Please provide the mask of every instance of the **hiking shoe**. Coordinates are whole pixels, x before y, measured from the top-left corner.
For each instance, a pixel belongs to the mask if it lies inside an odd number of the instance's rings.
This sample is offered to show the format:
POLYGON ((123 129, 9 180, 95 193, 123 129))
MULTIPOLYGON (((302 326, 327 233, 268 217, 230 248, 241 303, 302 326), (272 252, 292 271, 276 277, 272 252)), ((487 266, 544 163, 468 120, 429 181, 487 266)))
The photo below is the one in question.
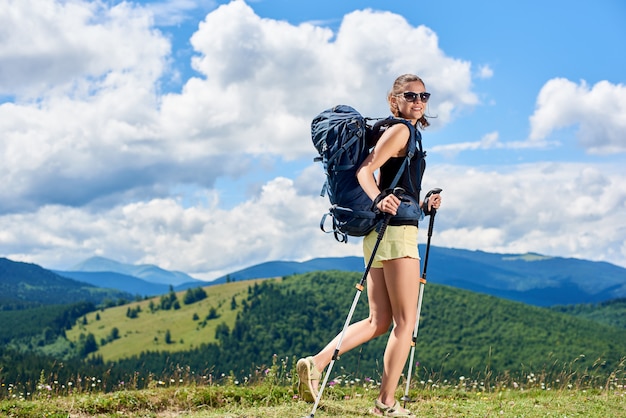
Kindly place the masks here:
POLYGON ((372 415, 384 417, 409 418, 416 417, 413 413, 401 407, 399 401, 396 400, 393 406, 390 407, 384 404, 377 399, 376 399, 374 404, 374 408, 370 409, 369 413, 372 415))
POLYGON ((313 360, 313 357, 309 356, 309 357, 299 359, 296 366, 299 379, 298 391, 300 398, 307 402, 314 402, 317 397, 318 393, 317 389, 313 387, 312 381, 319 381, 321 377, 321 372, 316 367, 313 360))

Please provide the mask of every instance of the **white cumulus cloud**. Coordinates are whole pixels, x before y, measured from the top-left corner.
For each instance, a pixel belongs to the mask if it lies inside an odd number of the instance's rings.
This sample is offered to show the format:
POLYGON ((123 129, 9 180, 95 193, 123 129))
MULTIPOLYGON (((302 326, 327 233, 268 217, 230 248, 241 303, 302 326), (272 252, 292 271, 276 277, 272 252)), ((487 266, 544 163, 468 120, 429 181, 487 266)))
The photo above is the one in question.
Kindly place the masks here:
POLYGON ((259 17, 244 1, 233 1, 209 13, 190 40, 195 52, 192 64, 200 76, 188 79, 180 92, 161 93, 161 82, 168 77, 171 44, 166 36, 154 28, 154 11, 173 8, 184 13, 192 6, 186 2, 167 2, 143 8, 125 2, 109 7, 106 3, 81 1, 3 0, 7 5, 0 12, 0 30, 4 34, 0 52, 0 93, 13 99, 0 102, 0 175, 9 181, 0 193, 0 213, 35 209, 48 203, 76 207, 91 204, 118 204, 128 201, 167 197, 171 189, 183 184, 211 188, 220 177, 240 176, 253 169, 257 159, 291 160, 310 156, 309 125, 314 114, 339 102, 361 103, 362 111, 371 116, 386 115, 385 93, 398 72, 418 72, 438 99, 430 102, 438 124, 448 123, 456 109, 477 103, 471 88, 470 63, 446 56, 438 46, 436 34, 424 26, 413 27, 400 15, 364 10, 346 15, 336 35, 329 29, 307 23, 299 25, 259 17), (406 54, 398 40, 407 38, 420 47, 415 54, 406 54), (388 39, 378 38, 371 33, 384 33, 388 39), (370 55, 371 48, 382 52, 370 55))
POLYGON ((530 139, 534 141, 542 140, 555 130, 573 126, 578 126, 578 138, 580 143, 590 154, 612 154, 626 152, 626 93, 626 86, 619 84, 613 84, 605 80, 597 83, 590 88, 584 80, 577 84, 569 80, 561 78, 557 78, 548 81, 541 90, 537 99, 535 113, 530 117, 531 127, 530 139))
POLYGON ((475 249, 497 252, 536 252, 551 255, 568 254, 573 257, 607 261, 624 266, 626 257, 623 246, 626 227, 626 174, 620 165, 600 165, 576 163, 546 163, 513 165, 506 170, 445 165, 436 166, 428 170, 426 181, 430 184, 443 188, 444 205, 438 216, 438 230, 441 234, 436 241, 438 245, 475 249))
MULTIPOLYGON (((296 180, 279 177, 265 183, 260 193, 228 210, 221 209, 212 195, 208 193, 192 207, 187 206, 178 198, 155 199, 92 211, 58 206, 47 206, 31 213, 0 216, 0 249, 8 258, 35 262, 61 269, 70 267, 80 260, 96 254, 131 263, 153 263, 169 269, 185 271, 199 278, 211 279, 235 270, 270 260, 300 260, 361 254, 361 239, 351 237, 348 244, 336 242, 331 234, 324 234, 319 228, 319 222, 329 205, 327 198, 318 196, 323 177, 319 167, 312 165, 296 180)), ((567 254, 573 257, 606 261, 625 266, 626 252, 623 241, 626 231, 626 176, 621 168, 567 163, 542 163, 511 166, 507 172, 498 172, 488 167, 469 167, 441 165, 427 169, 424 188, 442 187, 443 204, 437 216, 432 245, 507 253, 535 252, 556 256, 567 254)), ((420 241, 425 242, 427 232, 423 228, 420 241)))

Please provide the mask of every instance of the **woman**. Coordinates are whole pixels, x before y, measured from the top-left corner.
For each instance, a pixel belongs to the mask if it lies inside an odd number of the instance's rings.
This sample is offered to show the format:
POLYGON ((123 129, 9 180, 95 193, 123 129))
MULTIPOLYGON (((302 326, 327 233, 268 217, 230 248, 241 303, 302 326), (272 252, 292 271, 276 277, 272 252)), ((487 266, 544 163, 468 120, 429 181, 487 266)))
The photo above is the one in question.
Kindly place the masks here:
MULTIPOLYGON (((380 392, 370 413, 377 416, 408 417, 415 416, 401 406, 394 396, 410 350, 413 329, 415 325, 419 286, 420 264, 417 243, 417 218, 399 225, 392 218, 377 251, 367 278, 367 288, 369 303, 369 317, 353 324, 347 328, 340 350, 340 355, 376 337, 386 333, 393 322, 393 327, 386 346, 383 363, 384 367, 380 392)), ((410 134, 409 127, 401 123, 390 126, 379 139, 374 149, 358 170, 357 178, 362 188, 373 201, 390 185, 404 159, 410 134), (374 176, 376 171, 380 172, 377 183, 374 176)), ((413 74, 405 74, 396 79, 387 99, 393 115, 410 121, 414 126, 424 128, 430 125, 425 117, 426 106, 429 96, 421 79, 413 74)), ((300 359, 297 364, 300 397, 308 401, 314 401, 317 396, 321 371, 330 363, 338 341, 339 335, 315 356, 300 359)), ((378 210, 395 215, 401 202, 394 194, 389 194, 377 203, 378 210)), ((406 170, 398 184, 417 199, 420 191, 410 189, 415 182, 408 177, 418 175, 414 170, 406 170)), ((370 257, 377 238, 377 233, 375 229, 362 240, 366 264, 370 257)), ((434 194, 427 200, 428 209, 439 208, 441 201, 440 194, 434 194)), ((420 164, 410 164, 420 170, 420 164)))

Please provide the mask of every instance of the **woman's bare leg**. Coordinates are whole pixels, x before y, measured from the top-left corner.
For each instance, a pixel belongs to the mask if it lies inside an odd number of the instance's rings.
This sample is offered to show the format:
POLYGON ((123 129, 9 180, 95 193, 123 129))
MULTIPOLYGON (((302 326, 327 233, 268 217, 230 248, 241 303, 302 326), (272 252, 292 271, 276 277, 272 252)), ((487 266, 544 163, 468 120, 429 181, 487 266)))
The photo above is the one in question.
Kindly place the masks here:
POLYGON ((418 297, 420 263, 418 259, 408 258, 401 258, 383 262, 384 279, 391 306, 394 326, 390 334, 384 355, 384 367, 379 400, 386 405, 391 406, 395 404, 395 393, 409 353, 416 317, 418 297))
MULTIPOLYGON (((347 329, 340 348, 340 354, 347 352, 356 347, 374 338, 387 332, 392 320, 392 311, 382 268, 371 268, 367 278, 367 289, 369 305, 369 317, 350 325, 347 329)), ((326 347, 313 357, 316 368, 321 371, 331 362, 333 354, 335 351, 340 334, 338 334, 326 347)))

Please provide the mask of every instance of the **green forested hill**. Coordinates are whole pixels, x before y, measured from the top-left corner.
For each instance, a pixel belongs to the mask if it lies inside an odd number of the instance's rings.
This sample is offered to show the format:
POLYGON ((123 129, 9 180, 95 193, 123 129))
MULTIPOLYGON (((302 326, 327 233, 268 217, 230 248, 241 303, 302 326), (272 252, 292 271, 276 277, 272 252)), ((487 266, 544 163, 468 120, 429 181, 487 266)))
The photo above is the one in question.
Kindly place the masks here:
MULTIPOLYGON (((619 361, 626 356, 626 330, 599 324, 590 320, 578 318, 541 308, 439 285, 426 284, 416 359, 425 370, 437 372, 464 374, 487 369, 500 373, 510 371, 531 370, 535 371, 575 362, 576 367, 590 367, 600 358, 608 368, 616 367, 619 361)), ((354 284, 359 280, 360 274, 332 273, 313 273, 289 277, 279 284, 264 284, 251 298, 249 306, 223 344, 238 356, 231 360, 244 370, 256 357, 260 362, 275 353, 284 356, 300 356, 314 353, 333 336, 340 331, 355 293, 354 284)), ((353 371, 358 366, 363 374, 373 374, 381 371, 379 366, 386 339, 382 337, 364 346, 362 350, 342 356, 342 366, 353 371)), ((354 319, 365 317, 367 310, 366 293, 364 291, 354 319)))
POLYGON ((133 299, 132 295, 118 290, 101 288, 66 278, 41 267, 35 264, 19 262, 0 257, 0 310, 20 309, 42 305, 71 304, 86 301, 98 304, 108 300, 133 299))
MULTIPOLYGON (((69 305, 51 305, 21 310, 0 311, 0 344, 5 344, 17 340, 21 340, 27 337, 35 337, 36 345, 44 345, 63 333, 72 326, 78 317, 96 309, 92 303, 85 302, 69 305)), ((34 338, 28 338, 30 341, 34 338)))
MULTIPOLYGON (((626 357, 626 331, 586 319, 441 285, 426 284, 416 355, 422 373, 444 375, 475 375, 479 373, 541 373, 553 369, 574 370, 592 369, 596 372, 618 369, 620 360, 626 357)), ((291 276, 279 282, 264 282, 253 287, 234 327, 219 335, 218 344, 183 353, 149 353, 118 363, 127 368, 162 370, 163 364, 189 364, 202 369, 227 373, 232 370, 238 375, 247 375, 261 365, 270 363, 273 355, 292 361, 298 357, 315 353, 341 329, 355 293, 354 285, 360 278, 359 274, 340 272, 318 272, 291 276)), ((368 377, 379 376, 386 337, 381 337, 341 357, 337 372, 368 377)), ((367 313, 367 297, 364 291, 354 318, 363 318, 367 313)))
MULTIPOLYGON (((277 357, 290 364, 299 357, 315 353, 341 330, 356 291, 353 285, 360 280, 360 274, 332 271, 289 276, 281 280, 269 280, 245 284, 249 287, 236 300, 237 308, 232 310, 226 297, 225 311, 236 312, 236 318, 223 321, 226 316, 213 319, 217 323, 212 336, 204 329, 205 340, 196 340, 191 349, 182 350, 181 333, 186 329, 193 333, 198 321, 189 312, 179 315, 172 311, 167 323, 164 316, 150 316, 144 306, 138 315, 151 319, 136 331, 124 330, 120 316, 107 309, 99 311, 100 321, 78 321, 77 327, 95 326, 107 335, 113 327, 119 327, 119 334, 114 342, 108 341, 103 347, 96 338, 89 363, 57 370, 60 366, 52 360, 32 360, 23 355, 23 361, 34 366, 16 368, 14 363, 3 364, 4 359, 22 358, 0 348, 0 380, 11 381, 17 372, 35 381, 41 370, 58 375, 96 374, 106 370, 107 379, 103 384, 112 387, 132 376, 134 381, 147 381, 148 375, 157 376, 185 372, 200 376, 230 374, 246 379, 264 369, 277 357), (127 357, 119 357, 113 362, 103 361, 100 352, 114 347, 117 353, 125 352, 125 347, 138 346, 141 351, 127 357), (154 345, 143 342, 142 330, 149 331, 151 337, 158 334, 161 342, 166 328, 172 330, 175 343, 154 345)), ((620 361, 626 358, 626 330, 545 308, 535 307, 437 284, 427 283, 425 290, 416 355, 420 375, 439 377, 515 374, 586 371, 581 375, 608 374, 620 368, 620 361)), ((354 376, 378 378, 381 372, 381 363, 386 337, 381 337, 341 357, 332 373, 354 376)), ((367 316, 367 294, 363 292, 353 320, 367 316)), ((206 290, 213 293, 220 286, 211 286, 206 290)), ((136 302, 126 307, 111 308, 117 310, 131 308, 136 302)))
POLYGON ((599 303, 581 304, 561 306, 556 306, 552 308, 554 311, 561 312, 583 318, 590 319, 597 322, 616 327, 626 329, 626 298, 621 298, 599 303))

